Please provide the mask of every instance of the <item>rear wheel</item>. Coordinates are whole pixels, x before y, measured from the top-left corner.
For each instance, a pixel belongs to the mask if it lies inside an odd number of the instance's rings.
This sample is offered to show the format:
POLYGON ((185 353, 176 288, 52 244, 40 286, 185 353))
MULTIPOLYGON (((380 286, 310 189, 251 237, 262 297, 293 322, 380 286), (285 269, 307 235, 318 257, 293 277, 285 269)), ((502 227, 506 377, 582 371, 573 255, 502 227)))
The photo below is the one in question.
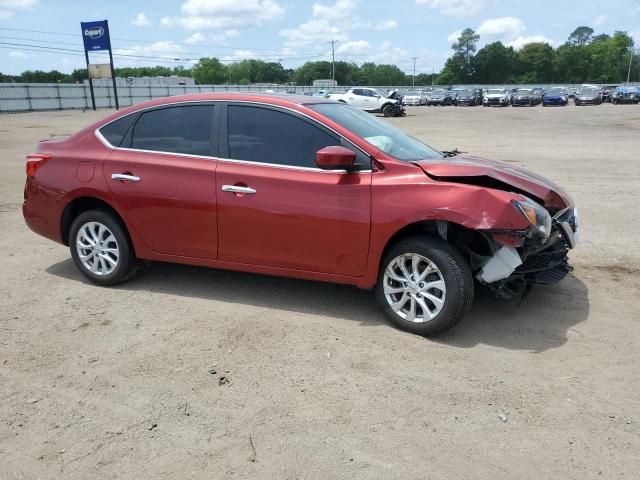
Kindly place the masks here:
POLYGON ((136 273, 136 261, 131 244, 124 226, 120 220, 111 213, 105 210, 90 210, 79 215, 72 224, 69 236, 69 246, 74 263, 81 273, 94 283, 102 285, 113 285, 125 281, 136 273))
POLYGON ((392 324, 401 329, 420 335, 431 336, 450 328, 462 319, 472 304, 474 292, 473 278, 469 267, 458 251, 442 240, 430 237, 414 237, 399 242, 391 247, 383 260, 375 289, 376 298, 392 324))

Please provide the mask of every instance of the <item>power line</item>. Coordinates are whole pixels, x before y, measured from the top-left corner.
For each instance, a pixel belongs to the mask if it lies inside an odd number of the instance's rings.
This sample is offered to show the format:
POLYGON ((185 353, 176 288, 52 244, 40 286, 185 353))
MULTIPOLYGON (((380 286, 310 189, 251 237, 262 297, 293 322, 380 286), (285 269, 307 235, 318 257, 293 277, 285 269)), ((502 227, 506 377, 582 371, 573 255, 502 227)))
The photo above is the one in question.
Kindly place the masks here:
MULTIPOLYGON (((188 46, 188 48, 218 49, 237 50, 251 50, 269 52, 274 52, 272 56, 279 56, 286 59, 286 55, 282 55, 278 49, 258 47, 248 47, 202 44, 191 44, 171 41, 173 44, 181 46, 188 46)), ((59 32, 39 30, 0 27, 0 31, 2 30, 29 33, 35 33, 60 36, 64 36, 76 38, 79 36, 74 34, 59 32)), ((131 42, 141 44, 155 44, 162 41, 139 40, 116 37, 111 37, 112 40, 116 40, 124 42, 131 42)), ((317 55, 317 53, 309 51, 307 52, 300 52, 300 55, 317 55)))

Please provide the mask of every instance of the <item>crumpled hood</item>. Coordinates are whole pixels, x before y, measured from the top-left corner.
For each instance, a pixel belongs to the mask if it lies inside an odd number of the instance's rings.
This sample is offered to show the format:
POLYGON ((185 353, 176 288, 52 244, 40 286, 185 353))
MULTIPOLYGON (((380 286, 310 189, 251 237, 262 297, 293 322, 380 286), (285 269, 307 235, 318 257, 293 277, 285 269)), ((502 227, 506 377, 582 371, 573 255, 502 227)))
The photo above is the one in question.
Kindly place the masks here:
POLYGON ((468 155, 458 155, 453 157, 443 158, 439 160, 428 160, 416 162, 425 173, 436 180, 476 185, 484 187, 516 192, 535 197, 543 202, 546 207, 560 209, 573 205, 573 201, 566 191, 549 180, 520 167, 505 162, 468 155))

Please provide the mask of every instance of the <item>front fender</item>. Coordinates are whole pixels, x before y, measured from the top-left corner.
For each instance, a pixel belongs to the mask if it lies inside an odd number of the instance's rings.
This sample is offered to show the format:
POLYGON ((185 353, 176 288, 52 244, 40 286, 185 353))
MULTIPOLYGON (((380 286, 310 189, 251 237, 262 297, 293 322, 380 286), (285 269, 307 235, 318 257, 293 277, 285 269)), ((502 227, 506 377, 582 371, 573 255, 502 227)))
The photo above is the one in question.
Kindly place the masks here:
POLYGON ((369 288, 375 285, 382 255, 386 247, 395 234, 404 228, 415 223, 425 221, 442 220, 475 230, 526 230, 529 226, 527 220, 512 206, 511 201, 521 195, 499 190, 471 185, 436 181, 428 177, 418 166, 408 163, 403 165, 395 164, 385 164, 385 171, 374 174, 372 182, 372 222, 369 253, 366 273, 358 285, 364 288, 369 288))

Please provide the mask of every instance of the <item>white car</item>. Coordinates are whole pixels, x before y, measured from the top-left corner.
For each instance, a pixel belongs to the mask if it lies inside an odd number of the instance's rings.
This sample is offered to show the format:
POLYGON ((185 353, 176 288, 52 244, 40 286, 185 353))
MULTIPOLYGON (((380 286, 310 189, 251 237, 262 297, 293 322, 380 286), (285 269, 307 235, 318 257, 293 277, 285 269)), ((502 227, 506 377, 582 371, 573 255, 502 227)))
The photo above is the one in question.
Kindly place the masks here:
POLYGON ((483 106, 488 107, 492 105, 504 106, 508 106, 511 102, 511 94, 509 90, 505 89, 486 89, 483 93, 483 106))
POLYGON ((427 101, 427 96, 425 92, 417 90, 412 90, 407 93, 403 98, 403 104, 406 105, 418 106, 422 105, 426 105, 427 101))
POLYGON ((372 113, 382 113, 385 117, 396 116, 400 116, 404 114, 404 109, 402 105, 398 100, 389 98, 379 90, 370 88, 353 88, 342 94, 329 94, 327 98, 351 105, 372 113))

